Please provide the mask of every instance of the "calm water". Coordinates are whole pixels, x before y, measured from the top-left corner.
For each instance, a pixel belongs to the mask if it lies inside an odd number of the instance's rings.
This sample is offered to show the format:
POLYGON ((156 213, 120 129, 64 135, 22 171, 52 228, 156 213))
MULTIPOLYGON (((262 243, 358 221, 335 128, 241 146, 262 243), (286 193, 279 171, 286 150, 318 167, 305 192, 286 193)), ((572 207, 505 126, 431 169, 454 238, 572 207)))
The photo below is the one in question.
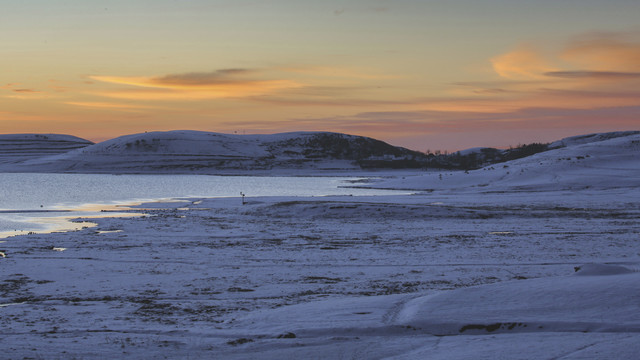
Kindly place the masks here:
POLYGON ((93 174, 0 174, 0 236, 27 231, 45 231, 52 228, 52 218, 73 216, 74 217, 92 215, 85 212, 80 213, 75 211, 89 204, 95 204, 107 206, 121 204, 133 204, 173 198, 198 197, 238 197, 242 191, 247 197, 262 196, 382 195, 402 192, 362 189, 343 188, 339 186, 347 186, 356 178, 338 177, 259 177, 237 176, 175 175, 115 175, 93 174), (62 210, 74 210, 72 214, 62 210))

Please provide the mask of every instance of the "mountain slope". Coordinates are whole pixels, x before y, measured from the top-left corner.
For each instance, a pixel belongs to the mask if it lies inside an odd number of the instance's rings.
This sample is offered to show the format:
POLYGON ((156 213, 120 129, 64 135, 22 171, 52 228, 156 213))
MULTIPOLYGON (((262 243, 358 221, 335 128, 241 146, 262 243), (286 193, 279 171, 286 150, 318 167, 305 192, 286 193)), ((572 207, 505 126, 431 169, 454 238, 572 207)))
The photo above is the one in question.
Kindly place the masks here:
POLYGON ((371 138, 327 132, 303 132, 266 135, 235 135, 196 131, 169 131, 127 135, 65 153, 27 160, 12 167, 11 171, 26 171, 108 173, 213 173, 231 171, 285 169, 300 169, 323 170, 329 169, 346 170, 361 169, 374 161, 379 167, 392 162, 403 161, 406 165, 421 166, 416 159, 427 158, 424 154, 393 146, 371 138))
POLYGON ((640 132, 629 132, 615 136, 608 134, 596 134, 587 136, 593 141, 585 141, 586 137, 565 138, 563 147, 538 153, 527 157, 498 164, 489 165, 480 169, 466 172, 454 171, 431 172, 418 176, 408 177, 402 180, 394 180, 376 184, 375 187, 426 190, 434 190, 443 189, 492 191, 513 190, 570 190, 590 188, 640 187, 640 132))
POLYGON ((597 142, 608 140, 620 137, 625 137, 640 134, 640 131, 623 131, 619 132, 599 133, 583 135, 568 137, 555 142, 549 144, 549 148, 553 149, 554 148, 566 147, 568 146, 585 144, 597 142))
POLYGON ((56 134, 0 134, 0 164, 13 164, 36 158, 66 153, 72 150, 82 148, 93 144, 93 142, 73 136, 56 134))

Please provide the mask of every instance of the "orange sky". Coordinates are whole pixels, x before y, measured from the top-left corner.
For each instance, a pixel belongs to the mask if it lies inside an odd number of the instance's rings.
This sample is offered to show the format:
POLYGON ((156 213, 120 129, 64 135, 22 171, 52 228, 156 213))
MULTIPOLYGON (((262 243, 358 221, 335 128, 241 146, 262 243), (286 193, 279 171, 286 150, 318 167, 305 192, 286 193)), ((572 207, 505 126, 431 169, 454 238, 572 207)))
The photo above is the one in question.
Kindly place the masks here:
POLYGON ((232 133, 266 133, 307 130, 334 131, 369 136, 418 150, 455 150, 478 146, 503 147, 585 133, 640 129, 640 26, 636 25, 640 7, 637 1, 512 1, 500 0, 404 1, 364 0, 313 2, 292 1, 194 1, 142 0, 82 1, 36 0, 10 3, 0 15, 0 68, 0 133, 66 133, 98 141, 125 134, 156 130, 190 129, 232 133))

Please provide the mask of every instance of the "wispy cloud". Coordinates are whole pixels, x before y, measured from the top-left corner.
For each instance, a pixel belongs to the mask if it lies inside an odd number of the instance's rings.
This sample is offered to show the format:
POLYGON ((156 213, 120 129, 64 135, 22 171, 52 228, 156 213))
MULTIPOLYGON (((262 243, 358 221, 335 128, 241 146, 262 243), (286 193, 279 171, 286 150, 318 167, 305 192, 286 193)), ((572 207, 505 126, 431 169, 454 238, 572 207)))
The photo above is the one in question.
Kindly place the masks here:
POLYGON ((561 54, 561 58, 570 63, 578 66, 584 69, 604 71, 629 72, 640 72, 640 37, 640 33, 628 33, 600 32, 583 34, 570 40, 563 52, 561 54))
POLYGON ((513 50, 490 59, 494 70, 501 80, 495 81, 476 82, 472 81, 455 83, 451 97, 440 99, 433 99, 425 103, 425 109, 437 111, 464 111, 501 114, 533 108, 592 110, 613 107, 627 107, 640 106, 640 97, 637 90, 640 86, 640 34, 626 33, 590 33, 571 38, 561 50, 541 49, 528 44, 519 45, 513 50))
POLYGON ((12 91, 9 95, 3 96, 6 98, 24 100, 33 100, 52 99, 56 97, 51 94, 46 92, 29 89, 16 89, 19 91, 12 91))
POLYGON ((18 83, 7 83, 7 84, 0 86, 0 89, 4 89, 17 94, 7 96, 9 97, 16 98, 26 98, 27 95, 32 94, 41 94, 45 91, 37 90, 32 88, 24 87, 17 87, 22 85, 18 83))
MULTIPOLYGON (((555 52, 526 45, 519 46, 509 52, 489 59, 498 78, 491 81, 461 81, 453 84, 446 96, 399 100, 392 105, 400 110, 362 112, 351 115, 301 118, 269 123, 269 127, 282 129, 293 126, 307 130, 328 130, 363 134, 387 139, 414 138, 418 133, 436 142, 441 140, 435 134, 451 140, 458 136, 484 133, 488 139, 496 134, 536 132, 542 134, 542 128, 550 135, 549 128, 557 134, 573 134, 577 128, 587 131, 637 128, 637 120, 640 114, 640 59, 636 53, 640 43, 632 37, 618 38, 611 34, 571 39, 563 49, 555 52)), ((373 101, 368 104, 373 109, 381 109, 373 101)), ((246 126, 260 126, 257 122, 246 126)))
POLYGON ((92 84, 68 83, 69 92, 59 94, 42 84, 6 84, 2 86, 2 96, 12 95, 26 98, 57 94, 59 103, 86 109, 95 109, 96 114, 119 111, 119 118, 144 116, 147 124, 175 121, 175 114, 180 113, 182 118, 191 118, 184 126, 196 127, 214 123, 222 129, 248 129, 269 132, 297 130, 330 130, 390 139, 426 137, 432 141, 445 141, 434 134, 467 134, 471 143, 477 144, 471 133, 504 134, 508 131, 541 131, 545 129, 570 130, 574 133, 576 128, 597 130, 598 124, 612 124, 619 128, 635 128, 640 110, 640 36, 607 34, 587 34, 570 39, 561 48, 546 48, 529 44, 515 45, 511 50, 486 59, 483 67, 491 64, 493 72, 484 73, 482 78, 459 79, 443 88, 423 80, 423 70, 394 68, 392 73, 371 67, 367 64, 337 66, 332 63, 299 64, 294 63, 246 68, 224 68, 212 71, 196 71, 142 76, 92 75, 85 79, 92 84), (159 111, 164 101, 172 101, 169 111, 159 111), (79 85, 84 91, 79 97, 71 96, 79 85), (34 93, 35 89, 47 90, 42 94, 34 93))
POLYGON ((129 111, 134 110, 147 109, 156 108, 154 107, 141 105, 127 104, 118 103, 102 102, 91 102, 73 101, 69 101, 64 104, 88 108, 109 109, 129 111))
POLYGON ((7 83, 7 84, 0 86, 0 89, 11 89, 16 86, 20 84, 16 83, 7 83))
MULTIPOLYGON (((458 150, 446 142, 457 144, 461 134, 473 134, 484 137, 489 136, 480 134, 500 134, 506 131, 523 133, 544 129, 548 132, 546 140, 555 140, 553 133, 547 131, 554 129, 559 133, 564 129, 570 129, 565 133, 572 134, 578 127, 586 132, 601 129, 603 124, 620 129, 630 129, 640 115, 640 105, 624 107, 610 107, 595 109, 583 109, 540 107, 523 108, 508 112, 492 113, 457 111, 402 111, 366 112, 350 115, 319 118, 297 118, 287 122, 268 124, 277 129, 291 127, 294 123, 297 127, 307 130, 328 130, 359 134, 387 139, 413 138, 418 134, 423 138, 423 145, 412 147, 418 149, 434 148, 458 150)), ((511 138, 496 139, 485 145, 500 146, 516 145, 518 141, 511 138)), ((252 124, 247 123, 246 126, 261 126, 257 123, 252 124)), ((476 140, 476 146, 481 144, 476 140)))
MULTIPOLYGON (((275 105, 298 106, 332 107, 364 107, 368 106, 372 107, 389 106, 398 106, 415 104, 417 102, 408 100, 402 101, 358 98, 341 98, 336 96, 297 96, 262 96, 250 98, 252 100, 258 102, 267 103, 275 105)), ((301 90, 304 94, 305 89, 303 87, 301 90)))
POLYGON ((640 78, 640 72, 625 72, 603 71, 581 71, 559 71, 547 72, 543 74, 546 76, 563 78, 574 79, 584 78, 591 79, 609 79, 616 80, 633 79, 640 78))
POLYGON ((580 90, 556 88, 540 88, 527 91, 486 94, 462 97, 448 97, 424 99, 422 103, 419 103, 419 108, 428 111, 475 114, 483 114, 500 118, 504 114, 513 113, 525 109, 535 108, 593 110, 603 108, 640 106, 640 92, 636 91, 584 89, 580 90))
POLYGON ((174 84, 184 86, 206 86, 214 84, 228 83, 233 81, 237 81, 238 76, 257 74, 259 70, 235 68, 236 69, 223 69, 210 72, 195 72, 179 74, 172 74, 160 77, 152 78, 151 81, 156 84, 161 85, 174 84))
POLYGON ((69 89, 69 87, 68 86, 58 85, 61 83, 57 80, 51 79, 48 82, 48 87, 54 91, 59 93, 68 91, 69 89))
POLYGON ((600 79, 606 78, 615 79, 635 78, 640 72, 640 33, 613 33, 588 33, 577 36, 569 40, 563 49, 556 53, 545 53, 544 51, 529 44, 522 44, 513 50, 495 57, 491 59, 494 71, 502 77, 510 79, 540 79, 545 76, 573 79, 583 79, 587 78, 600 79))
POLYGON ((551 63, 551 62, 541 55, 540 51, 531 45, 524 44, 511 51, 494 57, 490 60, 496 73, 502 77, 512 79, 520 79, 541 78, 543 73, 558 70, 551 63))
POLYGON ((102 94, 109 97, 147 100, 196 100, 216 98, 238 98, 268 94, 284 89, 296 88, 303 85, 295 81, 283 79, 262 79, 255 77, 250 77, 246 75, 259 75, 257 70, 241 69, 224 69, 210 72, 198 72, 178 74, 171 74, 163 76, 149 77, 89 76, 94 80, 109 83, 149 89, 144 91, 137 89, 128 89, 106 92, 102 94))
POLYGON ((476 94, 503 94, 508 93, 511 91, 501 88, 487 88, 483 89, 475 89, 472 91, 476 94))
POLYGON ((178 101, 232 98, 292 105, 357 106, 376 103, 381 104, 386 101, 371 98, 372 89, 379 92, 381 81, 398 79, 398 76, 380 73, 370 69, 361 69, 342 67, 318 66, 289 66, 258 69, 235 68, 204 72, 192 72, 149 77, 141 76, 115 76, 93 75, 88 77, 93 81, 125 86, 120 88, 94 93, 98 95, 113 98, 135 100, 174 100, 178 101))

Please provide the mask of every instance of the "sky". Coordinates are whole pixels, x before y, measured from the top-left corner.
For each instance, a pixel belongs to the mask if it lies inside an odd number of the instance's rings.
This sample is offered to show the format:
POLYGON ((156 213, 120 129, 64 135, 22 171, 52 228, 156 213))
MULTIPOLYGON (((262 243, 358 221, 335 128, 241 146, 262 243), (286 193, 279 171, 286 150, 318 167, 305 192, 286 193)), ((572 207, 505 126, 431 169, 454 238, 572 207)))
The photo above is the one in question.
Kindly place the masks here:
POLYGON ((79 136, 96 142, 131 133, 185 129, 244 134, 302 131, 331 131, 368 136, 420 151, 455 150, 482 146, 505 147, 534 142, 548 142, 568 136, 597 132, 640 129, 640 0, 352 0, 348 1, 264 0, 23 0, 0 0, 0 133, 61 133, 79 136))

